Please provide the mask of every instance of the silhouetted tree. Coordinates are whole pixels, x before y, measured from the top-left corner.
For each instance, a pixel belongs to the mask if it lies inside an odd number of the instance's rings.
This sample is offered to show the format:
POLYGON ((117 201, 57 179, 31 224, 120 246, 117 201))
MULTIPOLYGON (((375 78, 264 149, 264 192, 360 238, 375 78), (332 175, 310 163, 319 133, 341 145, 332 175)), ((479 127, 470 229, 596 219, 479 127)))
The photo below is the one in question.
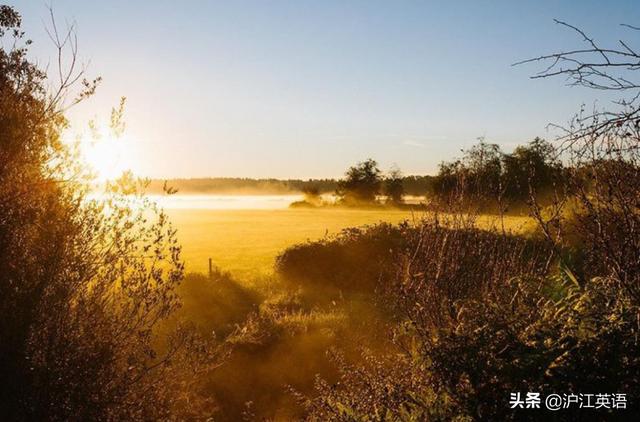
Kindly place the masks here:
POLYGON ((392 204, 398 205, 404 203, 404 188, 403 177, 402 173, 398 167, 394 166, 390 170, 387 175, 384 179, 384 192, 387 197, 387 201, 392 204))
POLYGON ((501 185, 502 163, 502 158, 503 154, 498 145, 485 142, 484 138, 480 138, 478 143, 464 152, 463 162, 468 171, 468 181, 470 188, 480 196, 493 197, 498 193, 501 185))
POLYGON ((452 196, 467 203, 467 205, 497 205, 499 213, 507 211, 510 205, 516 202, 524 204, 533 189, 537 194, 548 193, 556 183, 561 183, 562 173, 562 165, 553 146, 541 138, 536 138, 528 144, 516 147, 512 153, 503 153, 498 145, 485 143, 482 138, 478 144, 463 152, 463 159, 441 163, 439 172, 434 181, 434 194, 444 203, 450 202, 452 196))
POLYGON ((339 181, 336 193, 342 203, 349 204, 375 203, 376 197, 380 192, 382 181, 381 172, 376 161, 372 159, 367 160, 359 163, 355 166, 350 167, 345 174, 345 178, 339 181))
POLYGON ((505 185, 505 195, 513 200, 523 200, 528 199, 530 187, 539 193, 545 190, 550 190, 555 182, 559 182, 561 175, 561 164, 557 157, 557 153, 553 145, 543 139, 537 137, 527 145, 516 147, 512 153, 503 155, 503 178, 505 185))
POLYGON ((434 191, 438 201, 450 208, 454 203, 464 207, 481 207, 494 200, 502 201, 503 197, 502 164, 502 153, 498 145, 486 143, 481 137, 479 143, 464 151, 461 159, 450 162, 441 163, 438 175, 434 178, 434 191))
POLYGON ((435 176, 427 175, 418 176, 416 175, 411 175, 403 177, 403 187, 406 195, 425 196, 432 195, 434 190, 433 181, 435 176))
POLYGON ((307 185, 301 188, 304 196, 304 201, 310 204, 315 205, 320 205, 322 201, 320 189, 317 185, 307 185))

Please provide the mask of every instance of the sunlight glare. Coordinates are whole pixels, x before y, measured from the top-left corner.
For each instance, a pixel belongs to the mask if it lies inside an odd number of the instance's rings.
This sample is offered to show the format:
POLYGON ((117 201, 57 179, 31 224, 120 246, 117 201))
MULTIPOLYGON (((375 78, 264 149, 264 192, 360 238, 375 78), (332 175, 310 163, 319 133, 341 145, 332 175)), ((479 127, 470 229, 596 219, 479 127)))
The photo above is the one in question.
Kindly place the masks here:
POLYGON ((100 126, 91 133, 82 136, 80 143, 81 157, 95 175, 97 180, 101 182, 118 178, 124 172, 130 170, 134 171, 135 164, 133 144, 132 140, 127 135, 115 136, 109 128, 105 126, 100 126))

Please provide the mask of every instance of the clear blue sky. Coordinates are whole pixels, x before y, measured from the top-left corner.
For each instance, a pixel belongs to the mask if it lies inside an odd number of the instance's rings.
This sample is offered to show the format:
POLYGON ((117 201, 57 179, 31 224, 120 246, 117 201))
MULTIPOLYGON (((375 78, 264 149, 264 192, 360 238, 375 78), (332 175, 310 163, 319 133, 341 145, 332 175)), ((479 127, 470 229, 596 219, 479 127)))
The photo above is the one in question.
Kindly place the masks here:
MULTIPOLYGON (((81 60, 90 61, 89 75, 101 75, 105 80, 96 96, 73 111, 71 118, 76 125, 96 115, 105 117, 121 95, 128 96, 127 121, 138 159, 136 172, 153 177, 239 176, 254 177, 339 177, 348 165, 372 156, 386 168, 395 162, 408 174, 434 173, 439 162, 453 157, 481 136, 508 149, 537 135, 551 137, 544 127, 551 122, 565 123, 583 102, 591 105, 598 94, 582 88, 565 88, 563 80, 529 80, 539 66, 510 67, 515 61, 568 47, 581 46, 579 37, 553 23, 554 17, 584 28, 597 39, 606 42, 639 36, 617 25, 621 23, 640 25, 640 5, 635 1, 344 1, 88 1, 52 0, 59 21, 77 21, 81 60)), ((43 29, 48 12, 42 0, 11 1, 23 15, 25 29, 36 44, 31 51, 44 64, 54 53, 43 29)))

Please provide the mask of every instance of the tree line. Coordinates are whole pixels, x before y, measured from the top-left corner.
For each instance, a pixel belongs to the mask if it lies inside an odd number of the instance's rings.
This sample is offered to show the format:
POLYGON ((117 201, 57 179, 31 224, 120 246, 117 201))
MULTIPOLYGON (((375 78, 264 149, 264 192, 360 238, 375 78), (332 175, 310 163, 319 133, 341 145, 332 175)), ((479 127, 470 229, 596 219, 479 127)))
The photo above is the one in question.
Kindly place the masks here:
POLYGON ((512 153, 504 153, 497 144, 489 143, 482 139, 475 145, 464 151, 461 158, 440 164, 438 173, 434 176, 414 176, 404 177, 399 168, 395 167, 385 174, 380 169, 376 161, 370 158, 351 167, 346 171, 344 178, 338 181, 335 193, 342 204, 371 204, 379 201, 380 196, 385 196, 387 203, 402 204, 406 194, 424 196, 426 201, 437 207, 444 207, 463 198, 468 205, 472 204, 484 208, 497 204, 502 211, 507 211, 511 204, 521 204, 527 201, 531 195, 541 196, 548 192, 562 180, 562 164, 553 145, 543 139, 537 137, 527 144, 516 147, 512 153))
MULTIPOLYGON (((227 177, 209 177, 205 178, 191 178, 153 179, 149 181, 148 193, 162 193, 165 183, 181 193, 188 194, 248 194, 258 195, 262 194, 279 195, 294 194, 310 192, 316 192, 320 194, 333 194, 338 187, 339 180, 334 178, 308 179, 245 178, 227 177)), ((429 191, 433 177, 429 175, 407 175, 401 176, 405 195, 422 196, 429 191)))
POLYGON ((398 167, 394 166, 386 173, 381 170, 377 161, 370 158, 349 167, 342 179, 303 179, 201 178, 191 178, 160 180, 151 180, 148 189, 149 193, 161 193, 166 184, 185 194, 286 194, 303 193, 309 202, 319 202, 320 195, 334 194, 342 205, 369 205, 384 202, 397 205, 403 204, 407 195, 422 197, 434 206, 447 206, 463 197, 481 207, 496 207, 506 212, 512 204, 524 204, 533 193, 538 196, 547 194, 562 178, 562 166, 557 149, 546 140, 537 137, 527 144, 518 146, 510 153, 503 152, 499 145, 480 139, 477 144, 462 152, 462 157, 451 161, 441 162, 437 175, 403 175, 398 167))
POLYGON ((440 164, 439 171, 432 184, 432 197, 440 205, 448 205, 463 200, 468 205, 472 203, 479 207, 496 206, 500 212, 508 211, 510 205, 526 203, 533 195, 540 198, 551 191, 554 186, 562 181, 563 171, 559 154, 551 143, 537 137, 527 144, 518 146, 510 153, 503 152, 497 144, 487 143, 482 137, 476 145, 464 151, 461 158, 440 164))

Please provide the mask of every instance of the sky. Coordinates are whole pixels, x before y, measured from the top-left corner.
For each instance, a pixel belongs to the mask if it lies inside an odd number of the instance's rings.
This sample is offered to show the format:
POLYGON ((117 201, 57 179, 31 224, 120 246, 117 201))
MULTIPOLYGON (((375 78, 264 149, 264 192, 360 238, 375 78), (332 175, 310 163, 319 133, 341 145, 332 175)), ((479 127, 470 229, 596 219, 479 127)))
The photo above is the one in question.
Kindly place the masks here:
MULTIPOLYGON (((530 1, 303 1, 145 1, 115 0, 98 2, 57 0, 51 2, 59 26, 76 21, 80 60, 87 65, 87 75, 104 78, 95 96, 68 112, 74 130, 82 132, 90 119, 105 120, 122 95, 128 98, 125 112, 127 165, 138 175, 158 178, 218 176, 296 178, 340 177, 348 166, 371 157, 385 169, 396 163, 405 174, 434 174, 442 160, 450 160, 482 137, 507 151, 538 136, 554 139, 548 123, 566 123, 582 104, 607 101, 600 92, 568 86, 563 79, 530 80, 542 65, 512 66, 512 62, 582 45, 578 35, 552 22, 554 18, 576 25, 606 45, 622 38, 634 42, 638 36, 618 24, 640 24, 640 7, 634 0, 530 1)), ((40 0, 8 1, 23 15, 23 28, 34 42, 31 53, 43 66, 53 61, 55 50, 47 36, 48 4, 40 0)))

